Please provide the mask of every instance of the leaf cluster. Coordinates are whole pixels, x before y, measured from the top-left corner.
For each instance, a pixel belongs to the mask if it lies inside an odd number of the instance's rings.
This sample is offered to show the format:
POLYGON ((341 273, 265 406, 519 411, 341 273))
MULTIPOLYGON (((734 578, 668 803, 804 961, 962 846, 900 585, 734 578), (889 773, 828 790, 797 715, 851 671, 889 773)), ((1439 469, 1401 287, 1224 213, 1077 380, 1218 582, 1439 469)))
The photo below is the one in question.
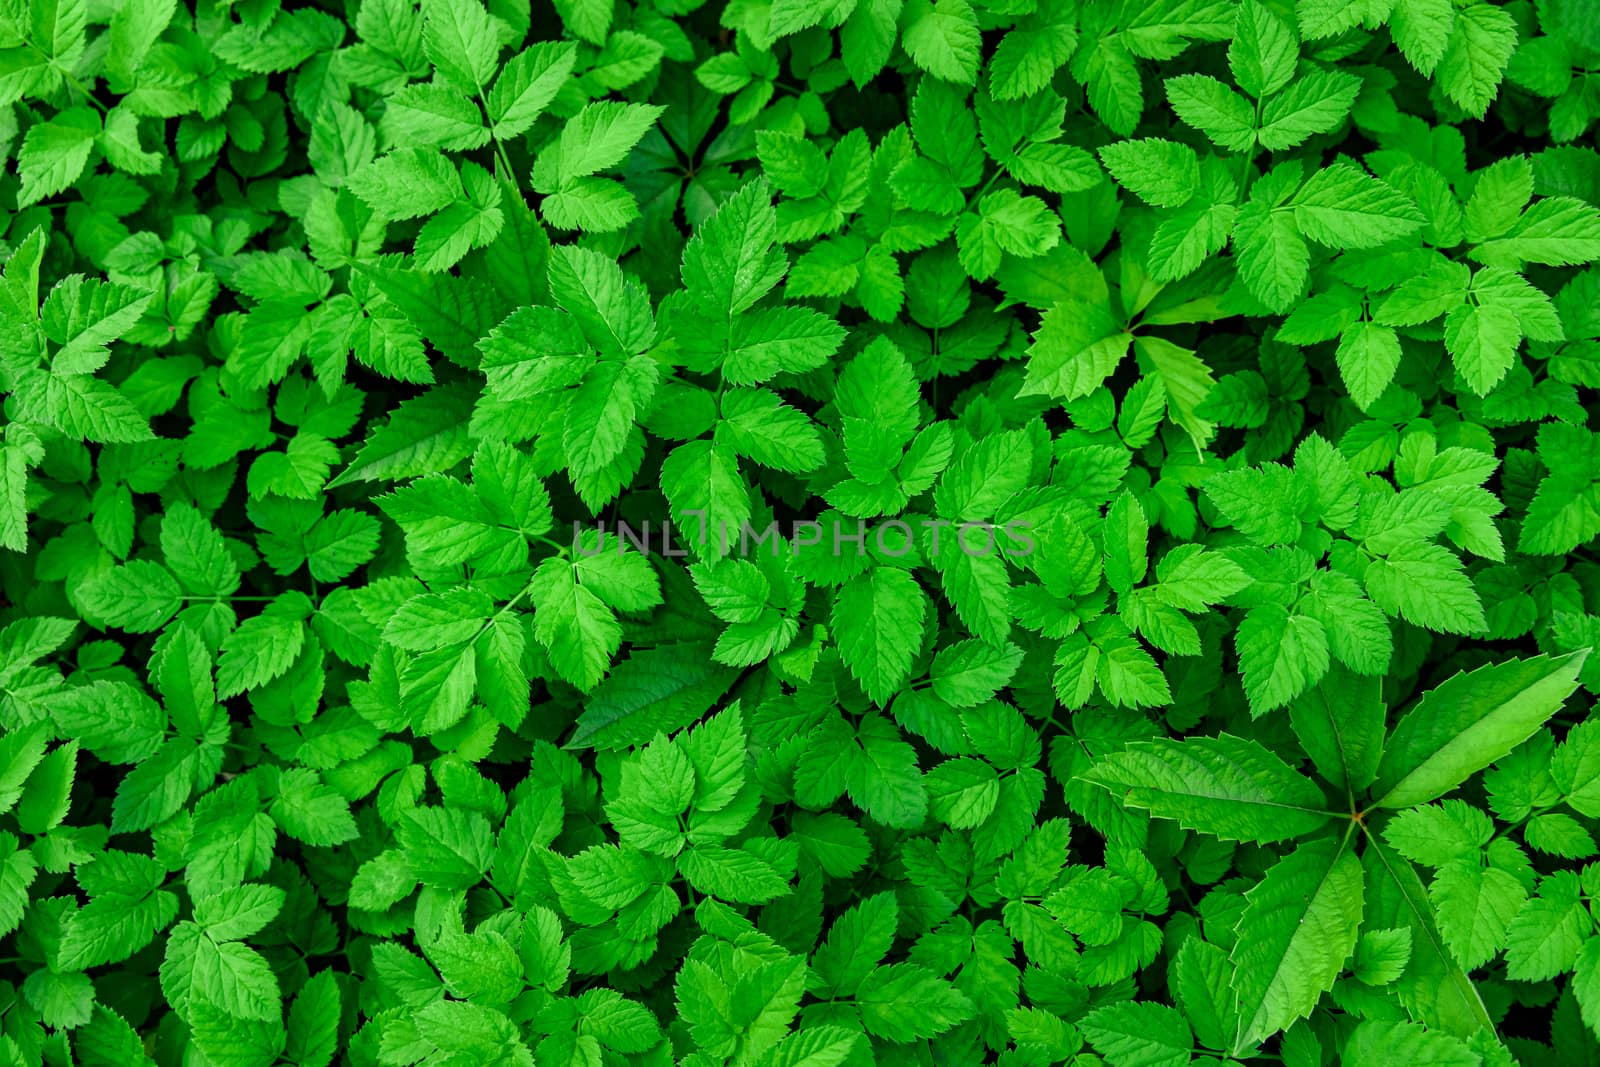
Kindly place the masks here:
POLYGON ((353 0, 0 0, 0 1064, 102 1067, 872 1067, 1182 1067, 1190 1062, 1538 1067, 1600 1058, 1600 556, 1600 431, 1588 425, 1600 379, 1600 16, 1559 0, 353 0))

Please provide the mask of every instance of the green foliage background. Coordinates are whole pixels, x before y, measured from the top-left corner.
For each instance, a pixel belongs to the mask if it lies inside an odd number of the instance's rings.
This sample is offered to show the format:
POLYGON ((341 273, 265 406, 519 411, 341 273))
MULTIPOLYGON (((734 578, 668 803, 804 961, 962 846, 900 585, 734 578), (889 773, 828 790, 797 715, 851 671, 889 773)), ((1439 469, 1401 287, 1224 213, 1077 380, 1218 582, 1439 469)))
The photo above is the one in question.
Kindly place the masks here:
POLYGON ((1592 0, 537 0, 235 0, 0 0, 0 391, 0 1064, 462 1067, 1289 1064, 1572 1065, 1600 1059, 1600 719, 1590 717, 1600 622, 1600 439, 1588 424, 1600 376, 1600 10, 1592 0), (682 552, 620 552, 611 528, 671 520, 682 552), (721 527, 811 531, 746 551, 699 533, 721 527), (964 523, 1028 531, 969 551, 951 533, 964 523))

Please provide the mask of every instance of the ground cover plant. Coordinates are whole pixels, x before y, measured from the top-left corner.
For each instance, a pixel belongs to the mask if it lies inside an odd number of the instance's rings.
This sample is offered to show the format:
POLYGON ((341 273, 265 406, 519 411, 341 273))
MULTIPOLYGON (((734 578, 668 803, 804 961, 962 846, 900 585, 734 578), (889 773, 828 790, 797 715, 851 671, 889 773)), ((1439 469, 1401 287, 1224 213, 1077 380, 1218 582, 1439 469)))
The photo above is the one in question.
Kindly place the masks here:
POLYGON ((0 0, 0 392, 0 1064, 471 1067, 1288 1064, 1569 1065, 1600 1060, 1600 657, 1600 434, 1588 424, 1600 376, 1600 10, 1586 0, 553 0, 234 0, 0 0))

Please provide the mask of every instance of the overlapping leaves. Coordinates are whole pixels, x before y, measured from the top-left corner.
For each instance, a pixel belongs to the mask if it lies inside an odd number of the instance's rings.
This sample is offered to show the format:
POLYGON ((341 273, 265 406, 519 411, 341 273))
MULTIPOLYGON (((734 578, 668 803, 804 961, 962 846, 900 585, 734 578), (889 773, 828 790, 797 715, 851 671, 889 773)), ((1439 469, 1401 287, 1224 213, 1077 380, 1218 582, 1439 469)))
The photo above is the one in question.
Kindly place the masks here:
POLYGON ((362 0, 347 7, 37 0, 0 6, 0 139, 8 158, 0 292, 0 898, 0 1058, 18 1063, 860 1066, 877 1062, 1162 1065, 1221 1058, 1297 1064, 1583 1062, 1600 1034, 1599 734, 1590 715, 1600 623, 1600 455, 1589 419, 1600 331, 1600 163, 1591 147, 1600 39, 1582 4, 1466 2, 893 0, 752 4, 362 0))

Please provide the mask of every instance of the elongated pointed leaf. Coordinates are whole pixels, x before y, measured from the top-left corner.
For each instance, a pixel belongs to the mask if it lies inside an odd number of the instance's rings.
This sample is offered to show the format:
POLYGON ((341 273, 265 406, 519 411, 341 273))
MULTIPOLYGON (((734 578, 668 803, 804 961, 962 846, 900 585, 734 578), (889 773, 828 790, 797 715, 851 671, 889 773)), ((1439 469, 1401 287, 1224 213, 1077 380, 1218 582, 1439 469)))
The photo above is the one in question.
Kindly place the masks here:
POLYGON ((1149 810, 1154 816, 1176 820, 1183 826, 1233 840, 1272 842, 1306 834, 1326 824, 1330 816, 1319 787, 1257 741, 1224 734, 1181 741, 1138 742, 1105 757, 1092 768, 1089 778, 1106 787, 1127 806, 1149 810))
POLYGON ((1290 705, 1290 718, 1295 734, 1320 774, 1332 785, 1355 792, 1366 789, 1375 775, 1383 749, 1386 707, 1383 701, 1381 679, 1359 675, 1335 661, 1322 681, 1290 705))
POLYGON ((1541 656, 1495 664, 1458 674, 1424 695, 1399 723, 1388 740, 1373 791, 1378 796, 1372 807, 1400 808, 1426 802, 1454 789, 1469 777, 1512 751, 1554 714, 1574 689, 1587 652, 1577 652, 1558 657, 1541 656))
POLYGON ((1454 959, 1443 940, 1426 890, 1412 865, 1374 834, 1368 834, 1362 858, 1367 874, 1367 911, 1365 926, 1370 929, 1410 928, 1412 935, 1412 955, 1405 970, 1393 986, 1403 1005, 1427 1025, 1466 1038, 1494 1025, 1474 984, 1454 959))
POLYGON ((1233 1044, 1237 1055, 1310 1014, 1324 993, 1330 989, 1356 945, 1363 912, 1364 875, 1361 864, 1344 840, 1323 840, 1302 845, 1272 867, 1246 896, 1248 903, 1237 927, 1238 939, 1232 954, 1240 1030, 1233 1044))

